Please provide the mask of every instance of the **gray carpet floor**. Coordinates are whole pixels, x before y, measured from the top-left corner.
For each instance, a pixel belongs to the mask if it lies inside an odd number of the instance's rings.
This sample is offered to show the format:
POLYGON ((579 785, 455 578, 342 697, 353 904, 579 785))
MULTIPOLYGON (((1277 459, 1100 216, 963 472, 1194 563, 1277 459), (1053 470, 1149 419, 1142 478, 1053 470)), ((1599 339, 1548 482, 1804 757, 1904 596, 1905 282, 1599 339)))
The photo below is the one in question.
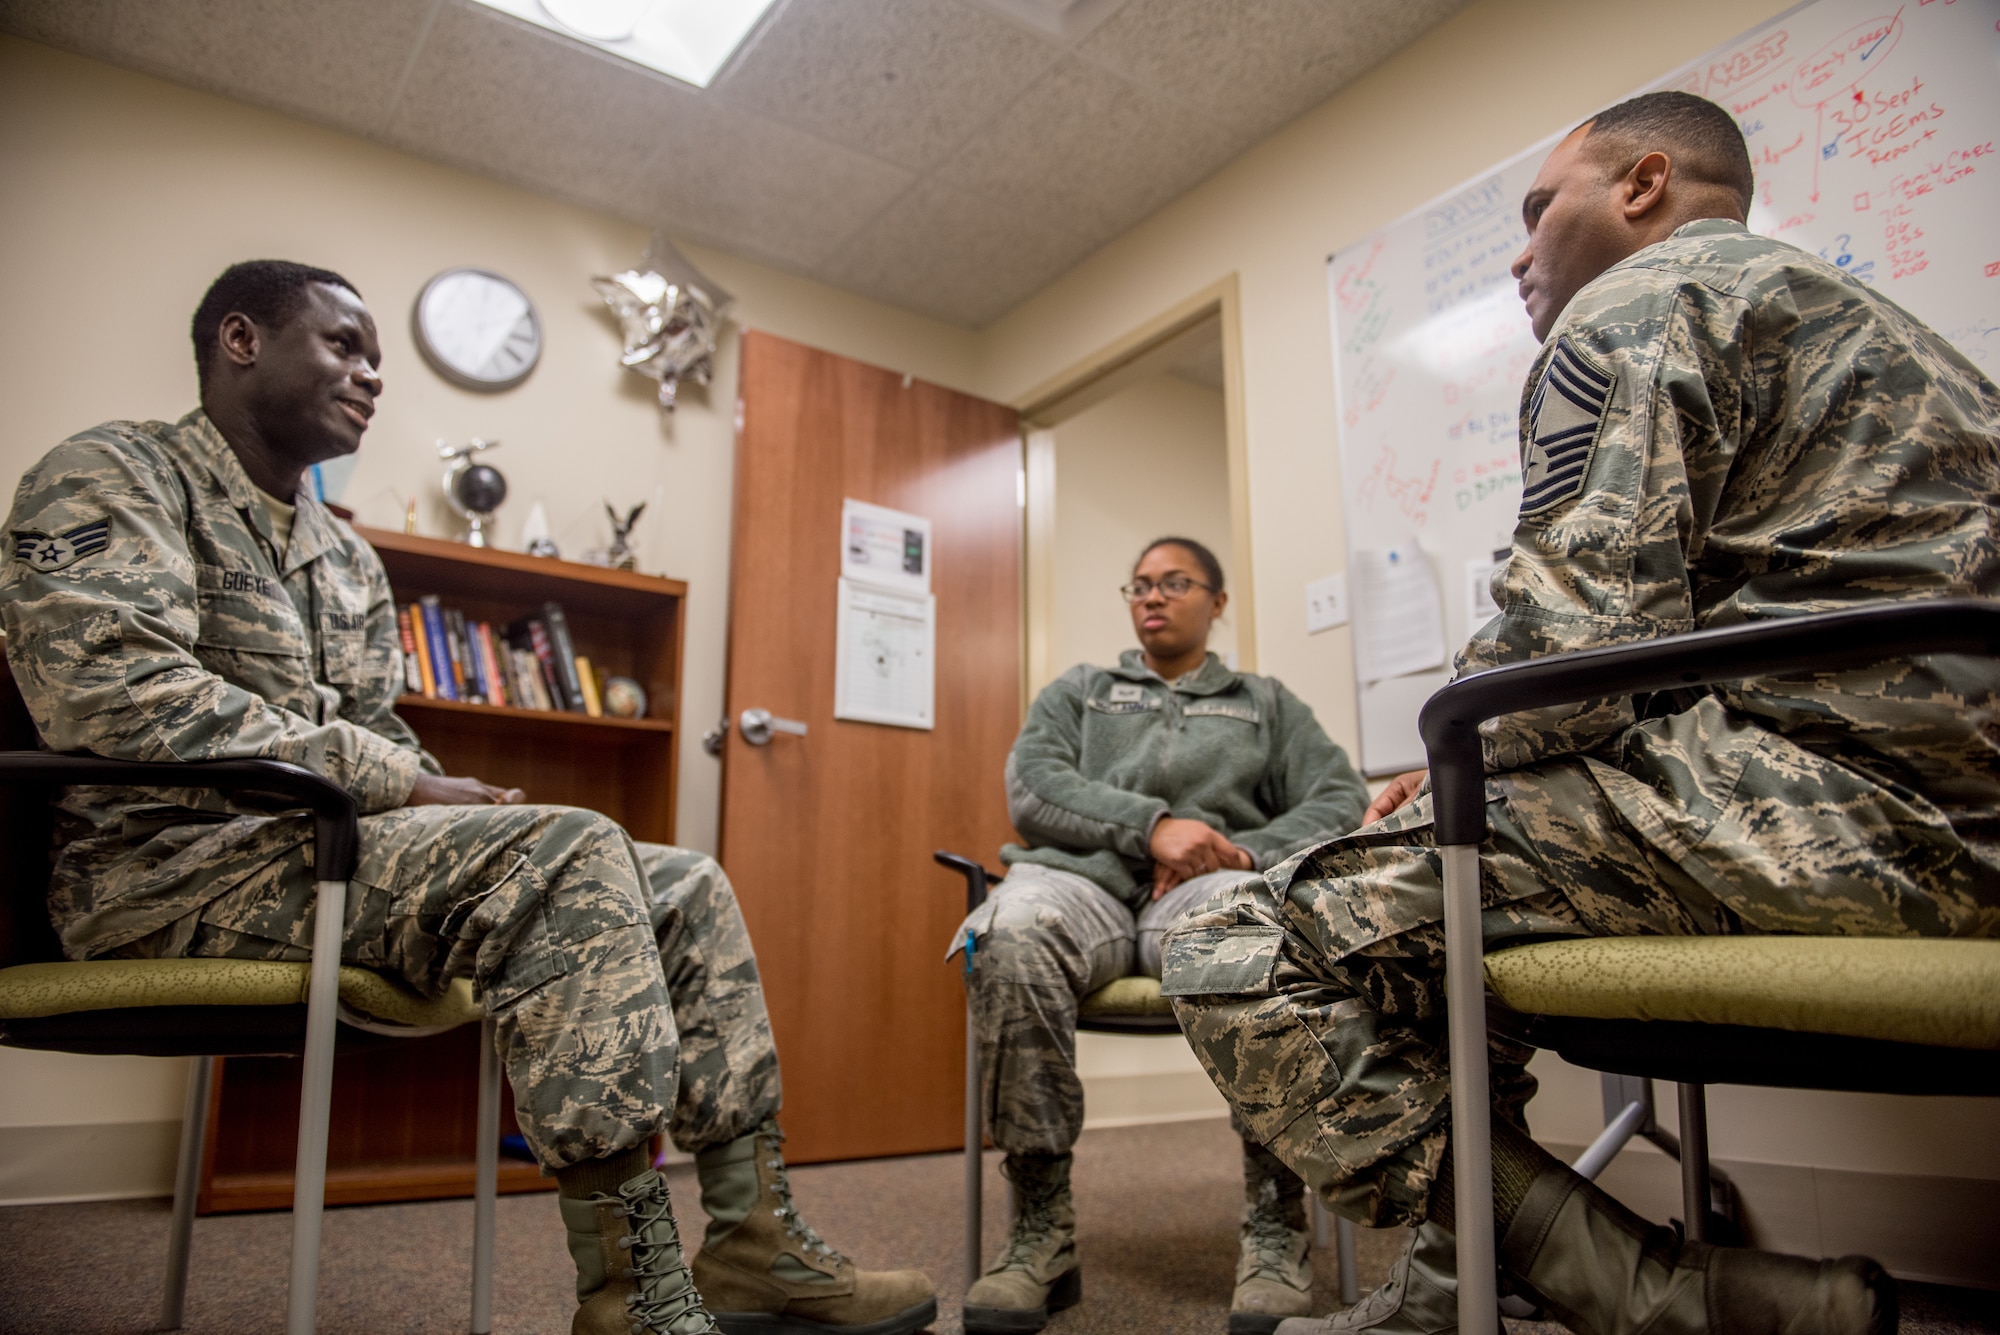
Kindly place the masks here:
MULTIPOLYGON (((1075 1174, 1085 1302, 1053 1319, 1049 1335, 1223 1335, 1242 1199, 1238 1152, 1225 1122, 1201 1122, 1089 1132, 1079 1146, 1075 1174)), ((135 1335, 153 1328, 159 1303, 168 1211, 162 1200, 0 1208, 0 1331, 10 1335, 135 1335)), ((471 1203, 437 1202, 329 1210, 321 1276, 320 1330, 327 1335, 448 1335, 468 1329, 471 1203)), ((962 1157, 942 1155, 797 1168, 792 1175, 801 1212, 834 1244, 871 1267, 917 1266, 930 1272, 940 1293, 939 1335, 957 1335, 963 1286, 962 1157)), ((288 1214, 214 1216, 197 1221, 185 1329, 191 1335, 265 1335, 282 1329, 288 1214)), ((506 1197, 500 1201, 495 1331, 503 1335, 565 1335, 573 1306, 572 1271, 551 1195, 506 1197)), ((1993 1295, 1905 1286, 1905 1334, 2000 1331, 2000 1303, 1993 1295)), ((1401 1231, 1359 1231, 1359 1267, 1364 1288, 1379 1283, 1403 1245, 1401 1231)), ((702 1222, 690 1167, 669 1170, 684 1236, 698 1239, 702 1222)), ((998 1243, 1003 1198, 995 1155, 987 1156, 987 1248, 998 1243)), ((1318 1312, 1338 1305, 1331 1248, 1316 1258, 1318 1312)), ((1510 1322, 1510 1335, 1562 1335, 1562 1327, 1510 1322)))

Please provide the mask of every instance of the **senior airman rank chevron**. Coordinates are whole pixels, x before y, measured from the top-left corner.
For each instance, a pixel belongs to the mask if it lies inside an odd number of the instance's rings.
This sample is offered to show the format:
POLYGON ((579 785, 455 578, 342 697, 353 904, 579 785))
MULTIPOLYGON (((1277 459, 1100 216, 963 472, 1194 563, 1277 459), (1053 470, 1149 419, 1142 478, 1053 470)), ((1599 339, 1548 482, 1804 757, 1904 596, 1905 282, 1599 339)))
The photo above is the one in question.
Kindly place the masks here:
POLYGON ((13 534, 15 557, 34 570, 45 572, 59 571, 80 559, 104 550, 109 544, 109 518, 105 517, 54 536, 36 531, 15 530, 13 534))
POLYGON ((1522 516, 1533 515, 1580 493, 1606 408, 1615 384, 1615 376, 1588 359, 1564 337, 1560 337, 1529 404, 1529 438, 1523 464, 1522 516))

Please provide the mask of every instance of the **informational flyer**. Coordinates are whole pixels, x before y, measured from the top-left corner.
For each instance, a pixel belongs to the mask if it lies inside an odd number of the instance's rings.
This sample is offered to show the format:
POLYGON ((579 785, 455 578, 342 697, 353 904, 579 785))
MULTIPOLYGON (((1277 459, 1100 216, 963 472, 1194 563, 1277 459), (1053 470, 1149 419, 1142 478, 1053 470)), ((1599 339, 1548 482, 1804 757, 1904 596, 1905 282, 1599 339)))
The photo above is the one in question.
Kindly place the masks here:
POLYGON ((843 500, 841 577, 878 588, 913 595, 930 593, 931 523, 926 518, 848 498, 843 500))
POLYGON ((844 578, 839 580, 835 718, 927 730, 934 729, 935 596, 925 591, 916 595, 877 588, 844 578))
POLYGON ((1443 622, 1437 584, 1429 562, 1414 540, 1393 548, 1354 550, 1349 575, 1357 623, 1356 648, 1362 681, 1372 682, 1438 667, 1444 662, 1443 622))

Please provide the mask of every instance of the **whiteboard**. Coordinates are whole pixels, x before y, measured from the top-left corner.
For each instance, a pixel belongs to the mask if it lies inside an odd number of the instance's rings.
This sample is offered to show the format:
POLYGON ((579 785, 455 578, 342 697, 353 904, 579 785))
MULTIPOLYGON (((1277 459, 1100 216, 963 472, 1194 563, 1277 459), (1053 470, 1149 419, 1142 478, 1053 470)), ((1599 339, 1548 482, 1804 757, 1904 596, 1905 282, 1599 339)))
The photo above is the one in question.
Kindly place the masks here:
MULTIPOLYGON (((1732 111, 1744 132, 1758 180, 1749 229, 1822 255, 1930 323, 1990 376, 2000 379, 2000 54, 2000 3, 1995 0, 1818 0, 1798 7, 1640 91, 1675 87, 1713 99, 1732 111)), ((1523 153, 1329 258, 1328 276, 1349 566, 1356 551, 1418 544, 1438 579, 1448 646, 1462 645, 1474 629, 1467 567, 1509 544, 1520 502, 1518 411, 1522 382, 1539 352, 1508 267, 1526 243, 1519 205, 1548 151, 1571 127, 1566 126, 1523 153)), ((1416 711, 1450 675, 1442 669, 1368 684, 1358 677, 1362 769, 1380 775, 1423 766, 1416 711)))

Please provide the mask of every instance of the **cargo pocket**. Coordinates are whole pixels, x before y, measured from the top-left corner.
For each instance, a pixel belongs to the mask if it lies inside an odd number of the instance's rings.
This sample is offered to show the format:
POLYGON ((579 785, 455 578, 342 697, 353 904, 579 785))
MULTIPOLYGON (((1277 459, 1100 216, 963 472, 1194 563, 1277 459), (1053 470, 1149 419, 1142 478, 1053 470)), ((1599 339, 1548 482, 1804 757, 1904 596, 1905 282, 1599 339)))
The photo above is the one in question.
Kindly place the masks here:
POLYGON ((1163 957, 1161 992, 1164 996, 1199 995, 1269 995, 1285 934, 1280 928, 1263 925, 1232 925, 1182 930, 1169 934, 1163 957))

